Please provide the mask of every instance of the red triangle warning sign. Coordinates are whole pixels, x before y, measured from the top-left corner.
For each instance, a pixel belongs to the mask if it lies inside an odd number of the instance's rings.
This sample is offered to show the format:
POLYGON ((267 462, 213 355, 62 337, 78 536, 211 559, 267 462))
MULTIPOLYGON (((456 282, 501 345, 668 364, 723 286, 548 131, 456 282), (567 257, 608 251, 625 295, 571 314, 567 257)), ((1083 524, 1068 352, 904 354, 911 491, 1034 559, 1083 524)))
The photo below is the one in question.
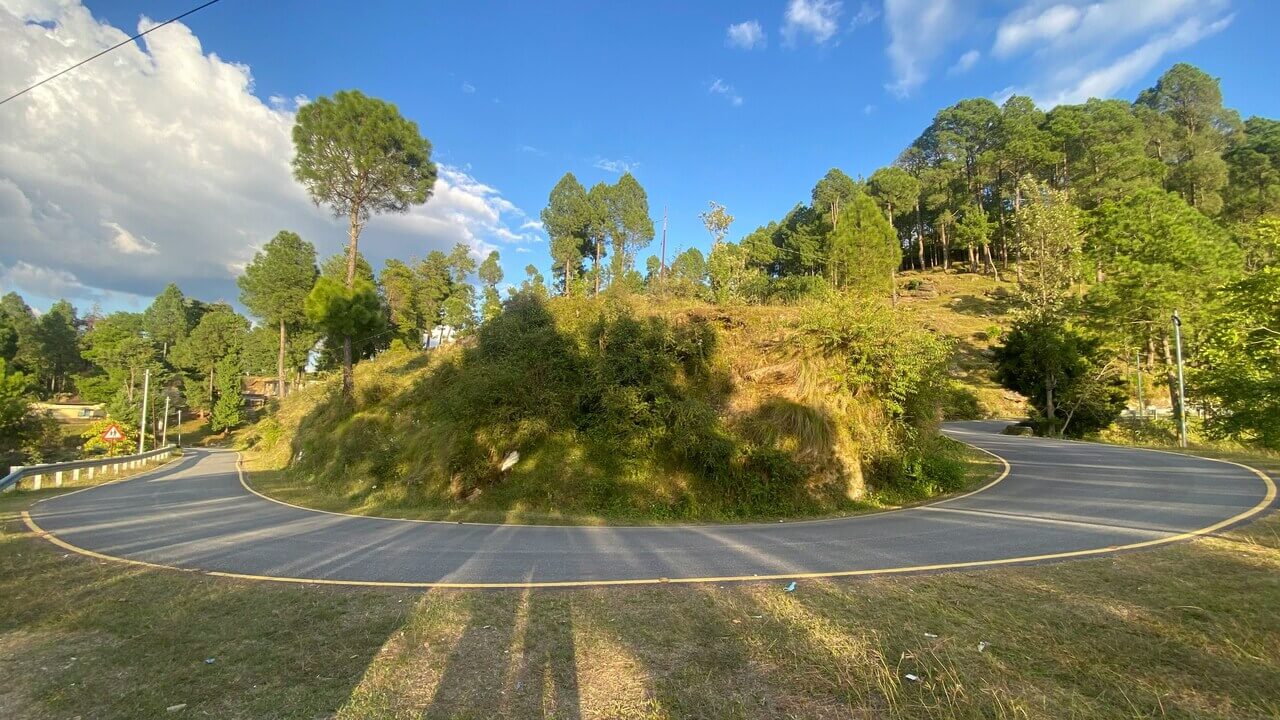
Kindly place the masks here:
POLYGON ((117 442, 125 439, 125 435, 119 426, 113 423, 102 433, 101 438, 108 443, 117 442))

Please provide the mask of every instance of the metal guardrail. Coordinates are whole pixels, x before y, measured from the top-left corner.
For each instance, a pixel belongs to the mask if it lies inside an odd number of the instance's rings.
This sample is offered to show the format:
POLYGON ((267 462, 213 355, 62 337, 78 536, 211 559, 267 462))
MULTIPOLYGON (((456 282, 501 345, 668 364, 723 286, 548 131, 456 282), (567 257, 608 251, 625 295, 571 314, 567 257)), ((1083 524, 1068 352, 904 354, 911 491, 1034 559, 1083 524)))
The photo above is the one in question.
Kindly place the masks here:
POLYGON ((0 479, 0 492, 16 487, 19 482, 25 478, 32 478, 32 489, 40 489, 45 477, 52 476, 53 487, 61 487, 65 473, 70 473, 72 481, 78 481, 83 470, 88 470, 88 476, 91 480, 100 468, 110 468, 110 472, 118 475, 122 469, 133 469, 144 465, 152 459, 167 459, 179 449, 173 444, 146 452, 127 456, 106 457, 56 463, 14 467, 8 475, 0 479))

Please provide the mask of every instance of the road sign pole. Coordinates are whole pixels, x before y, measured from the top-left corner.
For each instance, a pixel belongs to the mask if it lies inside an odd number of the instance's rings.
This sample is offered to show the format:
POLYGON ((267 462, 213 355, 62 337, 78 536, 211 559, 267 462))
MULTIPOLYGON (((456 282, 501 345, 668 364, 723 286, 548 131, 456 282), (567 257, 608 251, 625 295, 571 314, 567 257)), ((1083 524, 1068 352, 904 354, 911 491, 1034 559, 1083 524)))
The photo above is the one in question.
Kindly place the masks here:
POLYGON ((1179 314, 1175 309, 1172 317, 1174 326, 1177 369, 1178 395, 1178 401, 1179 443, 1181 447, 1187 448, 1186 405, 1181 334, 1181 322, 1179 314))
POLYGON ((144 384, 141 415, 141 419, 139 427, 139 439, 138 454, 145 452, 145 445, 149 384, 149 368, 144 371, 144 384))
POLYGON ((179 448, 182 446, 181 434, 182 414, 182 410, 179 408, 177 411, 177 444, 179 448))

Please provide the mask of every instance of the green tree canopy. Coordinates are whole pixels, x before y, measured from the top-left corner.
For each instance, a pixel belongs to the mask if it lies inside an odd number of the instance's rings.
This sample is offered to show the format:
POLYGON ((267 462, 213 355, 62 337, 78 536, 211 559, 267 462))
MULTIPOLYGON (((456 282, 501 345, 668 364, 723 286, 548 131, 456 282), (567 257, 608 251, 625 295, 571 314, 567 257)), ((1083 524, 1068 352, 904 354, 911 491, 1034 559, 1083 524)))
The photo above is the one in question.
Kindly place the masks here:
POLYGON ((846 174, 837 168, 831 168, 811 191, 812 206, 817 212, 825 216, 826 222, 832 227, 837 226, 843 211, 851 202, 860 189, 858 184, 846 174))
POLYGON ((213 398, 216 392, 218 363, 228 357, 235 357, 238 363, 249 328, 248 321, 229 307, 222 306, 205 314, 190 334, 175 347, 172 356, 173 361, 196 377, 203 376, 207 387, 208 397, 213 398))
POLYGON ((1211 216, 1219 214, 1223 206, 1222 191, 1228 180, 1227 166, 1221 155, 1241 128, 1238 114, 1223 107, 1219 81, 1194 66, 1179 62, 1163 74, 1154 86, 1139 95, 1136 103, 1167 122, 1163 126, 1153 122, 1156 156, 1170 166, 1168 185, 1194 207, 1211 216))
POLYGON ((501 299, 497 289, 497 284, 501 282, 504 276, 499 260, 499 254, 496 250, 490 252, 484 261, 480 264, 477 273, 484 285, 483 292, 483 303, 481 309, 481 315, 484 322, 490 321, 500 313, 502 308, 501 299))
POLYGON ((833 285, 840 288, 857 288, 869 292, 892 291, 893 274, 901 263, 902 253, 897 234, 872 198, 859 191, 841 214, 840 223, 832 233, 827 269, 833 285))
POLYGON ((607 217, 607 231, 612 241, 613 261, 612 272, 615 280, 621 278, 634 264, 635 253, 650 244, 655 235, 654 224, 650 216, 647 193, 630 172, 622 174, 617 183, 604 194, 607 217))
POLYGON ((254 256, 238 280, 241 302, 255 315, 278 329, 277 392, 281 398, 286 394, 286 360, 289 328, 298 326, 305 322, 304 302, 318 275, 315 247, 290 231, 281 231, 254 256))
POLYGON ((167 358, 169 350, 188 333, 192 325, 185 296, 175 283, 169 283, 143 313, 143 328, 152 341, 161 345, 163 357, 167 358))
POLYGON ((401 260, 389 259, 385 263, 379 279, 379 285, 386 303, 390 322, 396 330, 396 336, 411 347, 421 347, 423 333, 429 330, 423 311, 423 291, 421 277, 401 260))
POLYGON ((311 324, 321 331, 330 346, 343 338, 360 342, 383 331, 385 322, 381 302, 373 284, 359 279, 353 288, 348 288, 343 284, 331 278, 321 276, 306 299, 305 306, 306 315, 311 324))
POLYGON ((1191 371, 1191 381, 1198 398, 1211 408, 1205 426, 1212 436, 1229 438, 1254 443, 1273 450, 1280 450, 1280 267, 1270 266, 1228 287, 1219 299, 1217 312, 1198 354, 1198 361, 1191 371))
MULTIPOLYGON (((363 226, 373 213, 406 212, 411 206, 425 203, 433 190, 437 172, 431 160, 431 143, 420 134, 417 124, 402 117, 394 105, 365 95, 358 91, 340 91, 332 97, 321 97, 299 109, 293 131, 295 154, 292 162, 295 178, 306 188, 316 205, 327 205, 336 216, 348 218, 347 265, 345 283, 348 289, 355 288, 359 236, 363 226)), ((343 393, 350 397, 354 386, 351 337, 342 339, 343 353, 343 393)))
POLYGON ((1020 234, 1022 272, 1018 280, 1021 297, 1037 317, 1061 316, 1079 275, 1083 243, 1080 212, 1072 202, 1069 193, 1045 185, 1026 181, 1019 192, 1026 199, 1015 218, 1020 234))
POLYGON ((1099 342, 1066 325, 1060 318, 1030 316, 1017 321, 995 349, 996 379, 1005 387, 1027 396, 1036 412, 1042 434, 1065 434, 1080 436, 1110 425, 1123 409, 1126 398, 1122 380, 1105 364, 1101 363, 1099 342))
POLYGON ((582 259, 592 248, 591 230, 592 212, 586 190, 572 173, 566 173, 555 185, 550 194, 547 206, 541 211, 541 218, 550 242, 550 251, 554 265, 553 278, 558 271, 564 295, 569 293, 574 279, 581 270, 582 259))

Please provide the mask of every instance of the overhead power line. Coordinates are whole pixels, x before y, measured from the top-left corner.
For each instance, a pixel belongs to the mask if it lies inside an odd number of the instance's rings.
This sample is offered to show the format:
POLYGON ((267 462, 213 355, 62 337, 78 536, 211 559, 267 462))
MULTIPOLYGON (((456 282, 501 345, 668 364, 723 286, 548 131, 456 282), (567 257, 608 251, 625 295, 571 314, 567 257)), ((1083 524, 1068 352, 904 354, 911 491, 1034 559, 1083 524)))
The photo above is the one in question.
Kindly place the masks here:
POLYGON ((209 0, 209 1, 137 34, 119 43, 101 51, 34 84, 7 97, 0 101, 0 105, 7 103, 44 84, 73 70, 138 39, 160 28, 182 19, 216 3, 221 0, 209 0))

